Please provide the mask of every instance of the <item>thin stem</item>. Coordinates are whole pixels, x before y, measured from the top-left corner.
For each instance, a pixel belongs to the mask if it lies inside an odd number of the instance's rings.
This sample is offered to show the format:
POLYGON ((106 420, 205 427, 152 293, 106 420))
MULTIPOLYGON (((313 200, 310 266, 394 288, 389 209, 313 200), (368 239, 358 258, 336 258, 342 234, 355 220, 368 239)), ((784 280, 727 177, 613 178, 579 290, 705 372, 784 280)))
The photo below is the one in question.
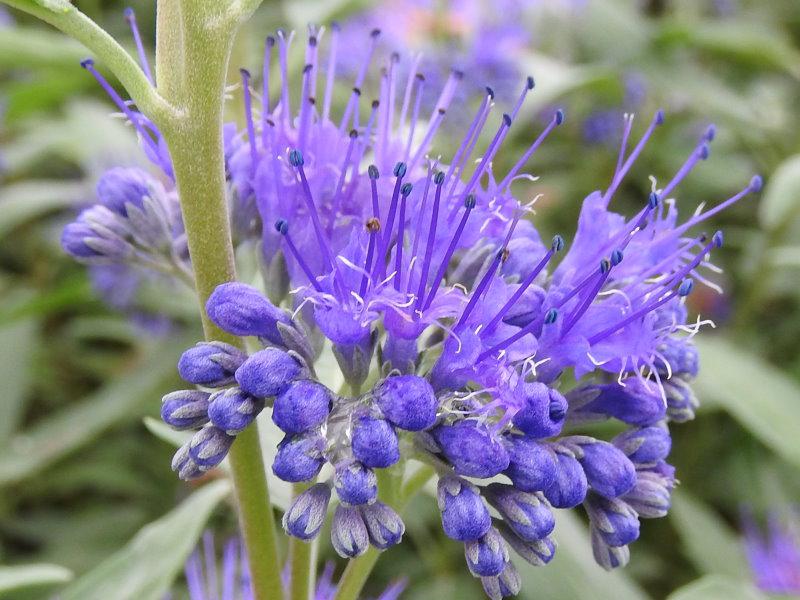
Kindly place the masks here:
POLYGON ((12 7, 32 15, 50 24, 80 42, 96 55, 124 86, 140 110, 158 123, 176 115, 176 110, 161 96, 157 93, 136 61, 104 30, 74 6, 65 2, 65 8, 58 10, 51 10, 32 0, 0 0, 12 7))
MULTIPOLYGON (((316 540, 305 541, 291 536, 289 544, 289 559, 291 572, 289 600, 310 600, 314 589, 316 556, 316 540)), ((294 484, 295 496, 309 487, 305 484, 294 484)))

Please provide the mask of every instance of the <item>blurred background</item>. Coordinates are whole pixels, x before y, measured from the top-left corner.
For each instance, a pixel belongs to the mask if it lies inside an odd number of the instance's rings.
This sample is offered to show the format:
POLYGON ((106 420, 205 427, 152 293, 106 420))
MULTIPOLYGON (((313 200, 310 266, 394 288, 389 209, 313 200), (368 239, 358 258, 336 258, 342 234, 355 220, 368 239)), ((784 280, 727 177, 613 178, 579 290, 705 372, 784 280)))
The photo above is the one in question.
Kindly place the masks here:
MULTIPOLYGON (((693 422, 675 428, 672 460, 680 482, 669 518, 646 522, 627 569, 608 574, 593 563, 583 523, 569 514, 558 520, 558 556, 547 568, 520 567, 524 581, 522 599, 777 598, 761 567, 748 564, 745 530, 782 532, 782 575, 800 597, 800 221, 800 7, 797 0, 537 0, 526 2, 384 0, 265 2, 237 39, 230 82, 239 66, 259 70, 263 37, 279 27, 303 31, 307 23, 338 21, 352 42, 353 61, 370 27, 384 28, 384 47, 424 52, 421 70, 436 82, 454 65, 466 72, 459 102, 466 108, 485 84, 492 85, 502 106, 512 103, 528 73, 538 83, 522 115, 532 126, 519 128, 495 161, 510 167, 555 107, 564 107, 568 119, 537 154, 529 197, 540 194, 535 221, 544 239, 558 232, 570 239, 583 196, 608 184, 616 159, 624 112, 636 112, 640 129, 658 107, 666 110, 667 120, 639 160, 618 197, 616 209, 631 214, 650 190, 649 174, 666 177, 678 169, 709 123, 718 126, 711 156, 679 187, 679 207, 686 216, 701 202, 718 203, 742 188, 755 172, 767 181, 761 197, 749 197, 715 218, 713 227, 725 229, 726 246, 714 255, 724 296, 706 289, 690 297, 692 309, 718 325, 700 337, 701 371, 695 390, 703 405, 693 422)), ((143 557, 142 544, 128 543, 146 525, 172 510, 191 491, 168 469, 174 448, 156 423, 160 395, 176 386, 175 359, 199 335, 195 300, 179 291, 104 268, 85 269, 61 253, 59 231, 94 194, 94 186, 103 168, 146 164, 132 131, 112 115, 112 105, 79 63, 87 50, 19 12, 0 11, 0 564, 0 597, 51 598, 69 581, 100 580, 110 586, 107 598, 160 598, 188 553, 159 538, 159 556, 143 557)), ((481 599, 480 586, 464 570, 461 546, 444 539, 433 499, 423 495, 412 505, 406 541, 379 562, 367 592, 374 595, 399 575, 410 579, 404 599, 481 599)), ((75 0, 75 4, 128 47, 133 48, 120 0, 75 0)), ((154 2, 135 0, 134 6, 147 49, 153 46, 154 2)), ((204 524, 172 512, 171 538, 195 537, 204 524)), ((223 534, 236 528, 229 511, 215 511, 210 526, 223 534)), ((447 157, 446 139, 463 127, 457 106, 438 148, 447 157)), ((69 583, 63 598, 81 597, 69 583)), ((186 597, 179 579, 173 597, 186 597)), ((196 509, 210 514, 214 503, 196 509)))

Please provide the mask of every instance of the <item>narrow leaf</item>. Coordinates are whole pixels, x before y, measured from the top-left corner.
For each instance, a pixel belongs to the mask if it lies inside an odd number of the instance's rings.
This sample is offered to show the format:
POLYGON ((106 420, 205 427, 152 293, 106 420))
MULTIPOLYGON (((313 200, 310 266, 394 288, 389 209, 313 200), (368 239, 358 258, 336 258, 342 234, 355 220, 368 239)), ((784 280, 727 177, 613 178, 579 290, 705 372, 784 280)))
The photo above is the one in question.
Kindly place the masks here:
POLYGON ((48 564, 27 564, 29 565, 5 566, 0 567, 0 597, 11 597, 6 595, 10 592, 16 592, 23 589, 28 588, 66 583, 72 579, 73 575, 70 570, 58 565, 48 564))

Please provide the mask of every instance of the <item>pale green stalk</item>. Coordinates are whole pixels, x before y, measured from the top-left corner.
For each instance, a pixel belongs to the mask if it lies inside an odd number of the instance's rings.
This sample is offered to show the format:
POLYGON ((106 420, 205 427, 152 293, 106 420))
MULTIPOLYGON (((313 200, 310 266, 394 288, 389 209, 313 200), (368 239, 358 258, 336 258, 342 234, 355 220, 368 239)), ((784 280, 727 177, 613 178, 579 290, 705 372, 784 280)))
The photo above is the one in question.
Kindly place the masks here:
MULTIPOLYGON (((236 279, 227 207, 222 136, 223 97, 226 72, 233 39, 240 24, 259 4, 261 0, 243 0, 233 3, 216 0, 161 0, 158 4, 156 75, 158 88, 153 88, 133 58, 106 32, 66 0, 49 0, 47 6, 32 0, 2 0, 13 7, 25 11, 58 28, 85 45, 120 81, 141 111, 157 125, 168 143, 180 198, 206 339, 240 344, 239 340, 217 328, 204 312, 205 301, 217 285, 236 279)), ((229 455, 242 531, 249 558, 253 591, 257 600, 277 600, 282 594, 276 530, 256 424, 238 435, 229 455)))

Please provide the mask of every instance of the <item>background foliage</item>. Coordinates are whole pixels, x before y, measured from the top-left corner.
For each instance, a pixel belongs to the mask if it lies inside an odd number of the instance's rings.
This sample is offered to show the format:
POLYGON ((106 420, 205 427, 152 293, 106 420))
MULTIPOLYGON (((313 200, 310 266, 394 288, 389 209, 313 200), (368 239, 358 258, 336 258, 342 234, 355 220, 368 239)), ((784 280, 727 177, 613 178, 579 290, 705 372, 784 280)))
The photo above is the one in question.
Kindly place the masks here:
MULTIPOLYGON (((533 43, 513 58, 522 73, 533 72, 538 82, 526 119, 553 105, 565 106, 569 120, 536 156, 539 179, 529 193, 543 193, 535 220, 544 238, 557 232, 571 236, 582 196, 608 182, 617 155, 612 144, 586 142, 584 119, 598 110, 618 110, 624 100, 626 76, 635 75, 644 85, 643 116, 663 106, 669 120, 629 178, 620 200, 636 207, 649 190, 648 175, 674 172, 709 121, 719 126, 711 158, 681 187, 682 208, 725 199, 757 171, 768 182, 761 199, 744 201, 714 220, 726 231, 726 247, 715 256, 727 294, 694 294, 692 306, 719 325, 701 339, 702 368, 696 391, 704 404, 695 422, 676 429, 673 458, 681 483, 670 518, 646 523, 626 571, 607 574, 593 563, 583 524, 570 514, 559 515, 557 559, 546 568, 523 567, 523 598, 714 599, 763 598, 752 586, 740 539, 740 513, 745 505, 759 515, 791 507, 800 496, 800 110, 800 7, 795 0, 585 0, 539 1, 525 15, 533 43)), ((143 162, 131 131, 109 115, 111 106, 78 64, 86 52, 76 43, 18 14, 0 28, 0 100, 4 109, 0 138, 0 560, 0 597, 161 598, 211 514, 214 528, 233 531, 229 511, 215 510, 228 491, 222 481, 191 491, 168 470, 174 444, 156 421, 160 395, 175 384, 174 364, 180 350, 199 335, 193 300, 156 293, 144 299, 143 310, 171 315, 171 327, 160 335, 149 334, 98 300, 83 268, 71 262, 58 248, 59 229, 92 194, 95 180, 104 167, 143 162)), ((414 502, 406 542, 378 564, 370 589, 376 591, 400 573, 410 578, 406 598, 481 598, 479 587, 464 571, 459 546, 443 538, 432 498, 423 495, 414 502)), ((257 66, 262 35, 279 26, 301 30, 306 23, 343 19, 366 6, 363 1, 265 3, 237 41, 233 66, 257 66)), ((120 2, 95 0, 75 3, 121 40, 129 40, 120 2)), ((133 1, 147 42, 155 25, 152 2, 133 1)), ((525 141, 512 139, 503 154, 513 160, 525 141)))

